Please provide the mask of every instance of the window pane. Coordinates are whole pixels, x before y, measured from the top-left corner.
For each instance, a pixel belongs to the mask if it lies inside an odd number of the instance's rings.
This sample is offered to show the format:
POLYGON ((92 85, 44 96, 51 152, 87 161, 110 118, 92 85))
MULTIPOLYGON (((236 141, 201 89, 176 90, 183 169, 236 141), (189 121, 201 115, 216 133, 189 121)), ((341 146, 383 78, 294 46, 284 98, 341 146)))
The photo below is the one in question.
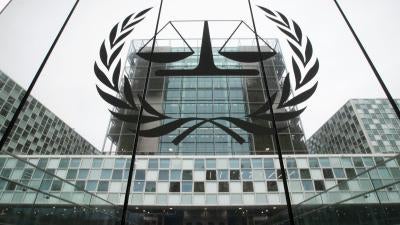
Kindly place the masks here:
POLYGON ((251 192, 255 191, 253 189, 253 182, 243 182, 243 192, 251 192))
POLYGON ((180 192, 180 182, 170 182, 169 192, 180 192))
POLYGON ((112 179, 114 180, 118 180, 122 179, 122 176, 123 170, 119 169, 115 170, 114 170, 112 175, 112 179))
POLYGON ((314 183, 316 192, 317 191, 324 191, 325 189, 324 181, 322 180, 315 180, 314 183))
POLYGON ((204 182, 194 182, 194 192, 204 192, 204 182))
POLYGON ((152 181, 147 181, 146 183, 145 192, 156 192, 156 182, 152 181))
POLYGON ((182 182, 182 192, 192 192, 192 188, 193 184, 192 182, 182 182))
POLYGON ((182 173, 182 180, 192 180, 192 170, 183 170, 182 173))
POLYGON ((218 191, 221 192, 229 192, 229 182, 219 182, 218 187, 218 191))
POLYGON ((99 181, 99 182, 98 186, 97 191, 107 192, 108 191, 108 187, 109 183, 108 181, 99 181))
POLYGON ((181 170, 171 170, 171 180, 181 180, 181 170))
POLYGON ((202 159, 196 159, 195 162, 195 169, 204 169, 205 168, 204 165, 204 160, 202 159))
POLYGON ((158 169, 158 159, 149 159, 148 164, 148 168, 153 169, 158 169))
POLYGON ((111 175, 111 171, 113 170, 109 169, 104 169, 101 171, 101 175, 100 178, 103 179, 110 179, 111 175))
POLYGON ((163 180, 166 181, 164 180, 169 180, 169 170, 160 170, 159 173, 159 180, 163 180))
POLYGON ((214 170, 207 170, 206 173, 206 180, 216 180, 216 171, 214 170))
POLYGON ((230 179, 233 180, 240 180, 240 171, 238 170, 230 170, 230 179))
POLYGON ((277 182, 275 181, 267 181, 267 190, 270 191, 278 191, 278 189, 277 182))
POLYGON ((145 171, 143 170, 136 170, 135 176, 135 180, 145 180, 145 171))
POLYGON ((135 181, 133 185, 133 191, 136 192, 143 192, 144 187, 144 183, 146 182, 143 181, 135 181))

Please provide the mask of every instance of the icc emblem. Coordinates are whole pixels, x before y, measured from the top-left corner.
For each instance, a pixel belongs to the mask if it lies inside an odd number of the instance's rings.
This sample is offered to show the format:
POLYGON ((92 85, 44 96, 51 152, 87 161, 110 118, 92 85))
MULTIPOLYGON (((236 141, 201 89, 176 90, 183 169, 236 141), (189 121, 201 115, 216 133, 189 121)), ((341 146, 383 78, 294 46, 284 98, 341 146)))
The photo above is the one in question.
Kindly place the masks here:
MULTIPOLYGON (((319 61, 313 54, 313 49, 310 40, 304 35, 298 24, 281 13, 258 6, 265 15, 279 30, 284 35, 293 54, 291 62, 293 74, 287 73, 281 85, 281 90, 271 94, 272 105, 266 102, 257 109, 241 118, 223 116, 212 118, 189 117, 181 118, 176 118, 166 115, 161 111, 152 106, 146 99, 145 95, 135 95, 133 85, 127 76, 121 77, 121 53, 127 38, 132 32, 135 26, 143 21, 151 8, 130 15, 114 26, 100 47, 99 58, 94 64, 94 72, 98 80, 110 90, 106 91, 96 86, 99 94, 105 101, 115 107, 110 113, 117 119, 129 123, 139 123, 143 124, 155 122, 161 122, 159 126, 148 129, 141 129, 138 134, 143 137, 159 137, 172 132, 191 121, 193 125, 179 134, 172 140, 173 144, 177 145, 195 130, 204 124, 210 123, 219 128, 241 144, 246 141, 237 133, 223 124, 227 122, 249 133, 256 134, 273 134, 274 130, 253 121, 289 121, 299 116, 306 108, 297 109, 296 106, 310 98, 317 88, 318 81, 306 87, 315 77, 319 68, 319 61), (290 79, 293 76, 295 86, 293 90, 295 94, 291 96, 292 89, 290 79), (272 116, 269 104, 273 106, 274 116, 272 116)), ((262 72, 257 69, 227 69, 216 66, 214 61, 208 21, 203 21, 203 29, 198 64, 192 69, 160 69, 154 72, 156 77, 170 77, 233 76, 258 76, 262 72)), ((172 20, 165 25, 170 24, 180 36, 190 51, 164 52, 154 52, 154 45, 149 52, 145 47, 151 40, 155 41, 157 35, 162 29, 151 39, 137 51, 136 55, 150 63, 149 70, 152 62, 165 64, 178 62, 196 53, 175 27, 172 20)), ((224 47, 238 27, 242 25, 246 26, 256 35, 254 31, 243 21, 239 21, 239 25, 218 51, 219 56, 241 63, 255 63, 270 59, 276 56, 276 52, 271 46, 267 51, 263 51, 259 48, 255 51, 223 51, 224 47)), ((285 129, 287 127, 280 127, 277 131, 285 129)))

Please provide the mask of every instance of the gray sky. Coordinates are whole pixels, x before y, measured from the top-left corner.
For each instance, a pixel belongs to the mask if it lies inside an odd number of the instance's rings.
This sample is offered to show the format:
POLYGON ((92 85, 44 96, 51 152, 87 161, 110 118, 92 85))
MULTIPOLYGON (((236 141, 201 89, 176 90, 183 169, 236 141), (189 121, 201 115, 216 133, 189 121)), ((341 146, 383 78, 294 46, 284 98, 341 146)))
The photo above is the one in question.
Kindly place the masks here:
MULTIPOLYGON (((108 106, 98 95, 95 89, 96 79, 92 71, 94 61, 97 57, 100 44, 114 24, 129 14, 151 6, 156 6, 147 16, 146 23, 141 23, 132 34, 132 38, 149 38, 153 31, 158 8, 158 0, 81 0, 77 8, 34 89, 33 93, 40 101, 97 147, 101 147, 105 134, 109 116, 108 106)), ((374 76, 334 4, 332 0, 251 0, 256 5, 261 5, 281 12, 298 23, 304 32, 312 41, 315 55, 320 59, 320 71, 316 79, 319 83, 317 91, 306 103, 308 107, 301 117, 307 137, 317 129, 340 107, 350 98, 363 98, 384 97, 374 76)), ((27 87, 73 3, 71 0, 13 0, 7 9, 0 16, 0 69, 23 86, 27 87)), ((400 97, 400 79, 398 79, 398 63, 395 56, 400 52, 400 32, 399 19, 400 0, 340 0, 341 4, 394 97, 400 97)), ((160 25, 172 19, 242 19, 251 24, 247 0, 196 0, 164 0, 164 5, 160 25)), ((261 11, 254 8, 257 29, 262 37, 279 37, 287 66, 291 68, 290 50, 283 38, 271 22, 266 19, 261 11)), ((0 8, 8 1, 0 0, 0 8)), ((233 32, 227 28, 226 33, 233 32)))

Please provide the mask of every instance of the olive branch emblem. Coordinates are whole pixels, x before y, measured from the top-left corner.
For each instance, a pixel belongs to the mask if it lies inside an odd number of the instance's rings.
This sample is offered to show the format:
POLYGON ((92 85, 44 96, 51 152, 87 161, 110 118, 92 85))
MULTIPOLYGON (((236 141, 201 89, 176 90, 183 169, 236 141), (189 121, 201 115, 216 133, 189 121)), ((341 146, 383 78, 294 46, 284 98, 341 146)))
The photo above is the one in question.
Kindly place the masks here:
MULTIPOLYGON (((158 111, 153 107, 140 95, 134 96, 132 92, 133 87, 126 75, 120 82, 121 66, 121 58, 120 54, 125 44, 125 40, 131 33, 136 25, 144 19, 144 15, 152 8, 148 8, 136 14, 134 13, 128 16, 122 21, 114 25, 109 34, 108 38, 102 42, 99 54, 100 61, 94 63, 94 71, 96 76, 99 81, 111 90, 114 94, 110 94, 102 90, 96 85, 97 90, 100 96, 108 103, 115 107, 118 111, 109 110, 114 117, 122 121, 130 123, 149 123, 159 121, 163 121, 167 119, 172 121, 150 129, 140 130, 139 136, 150 137, 159 137, 175 130, 187 123, 195 120, 197 123, 176 136, 172 143, 178 144, 192 132, 201 126, 206 123, 211 123, 225 132, 241 144, 246 142, 240 135, 231 129, 217 121, 228 121, 244 131, 255 134, 273 134, 273 129, 244 120, 232 117, 200 118, 196 117, 180 118, 172 118, 158 111), (143 107, 145 114, 139 119, 139 107, 143 107), (111 80, 107 77, 111 76, 111 80)), ((308 38, 306 42, 305 53, 301 50, 303 43, 303 36, 300 27, 292 20, 292 26, 287 18, 282 14, 278 12, 275 13, 265 8, 259 6, 267 15, 288 38, 288 43, 300 62, 303 69, 310 67, 303 78, 302 72, 293 56, 292 63, 296 84, 295 90, 300 89, 314 78, 319 68, 318 60, 317 58, 310 68, 313 53, 312 46, 308 38)), ((317 84, 297 95, 289 99, 291 88, 288 72, 285 78, 280 96, 279 103, 275 108, 283 110, 287 107, 291 107, 303 102, 309 98, 316 91, 317 84)), ((252 113, 246 116, 249 120, 256 119, 271 121, 273 116, 269 113, 269 105, 266 103, 252 113)), ((300 115, 306 109, 274 113, 276 121, 286 121, 294 118, 300 115)), ((274 103, 279 94, 275 93, 271 96, 274 103)))

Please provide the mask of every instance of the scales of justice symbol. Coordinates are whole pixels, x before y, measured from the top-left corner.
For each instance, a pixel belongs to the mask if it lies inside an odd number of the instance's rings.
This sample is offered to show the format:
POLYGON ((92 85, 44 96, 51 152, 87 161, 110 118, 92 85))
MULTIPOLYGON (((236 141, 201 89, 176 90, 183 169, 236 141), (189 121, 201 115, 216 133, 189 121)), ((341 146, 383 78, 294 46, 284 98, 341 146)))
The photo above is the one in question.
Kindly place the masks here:
MULTIPOLYGON (((99 93, 104 100, 116 107, 119 111, 110 111, 117 119, 130 123, 152 123, 160 120, 161 124, 144 129, 140 129, 140 137, 160 137, 176 130, 186 123, 195 122, 193 126, 187 128, 173 139, 172 143, 177 145, 195 130, 206 123, 211 123, 225 132, 242 145, 245 141, 235 130, 224 125, 221 121, 226 121, 249 133, 260 135, 270 135, 274 133, 274 129, 258 122, 262 120, 266 122, 271 121, 288 121, 299 116, 307 108, 298 109, 293 107, 305 101, 314 93, 318 83, 290 98, 291 83, 288 74, 284 79, 282 90, 271 94, 270 102, 265 102, 258 108, 251 112, 243 118, 239 118, 223 115, 213 118, 191 117, 175 118, 158 111, 147 102, 145 97, 137 96, 140 103, 137 105, 133 96, 131 83, 125 76, 123 88, 118 85, 120 66, 120 61, 113 73, 113 81, 108 80, 107 76, 101 71, 95 62, 95 73, 101 82, 123 97, 121 99, 113 97, 97 87, 99 93), (147 113, 138 119, 138 105, 147 113), (121 109, 129 109, 128 114, 122 113, 121 109), (272 117, 272 108, 276 108, 277 112, 272 117), (276 100, 280 102, 275 106, 271 106, 276 100)), ((161 77, 220 76, 259 76, 262 62, 274 57, 277 53, 268 43, 261 38, 243 21, 238 20, 240 23, 218 51, 221 56, 234 61, 242 63, 244 68, 219 68, 215 65, 212 45, 209 28, 208 21, 202 21, 203 28, 199 59, 196 67, 192 69, 163 68, 155 71, 155 76, 161 77), (262 41, 266 46, 261 47, 258 42, 256 49, 253 45, 246 46, 238 51, 225 51, 224 48, 241 25, 245 25, 254 35, 253 39, 262 41), (246 64, 259 62, 259 66, 245 66, 246 64)), ((161 29, 146 43, 137 51, 136 55, 145 60, 152 62, 166 64, 182 60, 194 54, 194 51, 175 27, 172 20, 161 29), (156 37, 169 23, 184 42, 190 51, 164 52, 158 52, 154 51, 156 37), (145 46, 153 40, 151 51, 145 46)), ((301 39, 306 40, 305 55, 295 46, 289 43, 295 54, 303 63, 304 67, 313 64, 303 76, 296 61, 292 60, 294 74, 296 82, 296 90, 301 88, 312 80, 315 76, 319 67, 318 59, 311 60, 313 55, 312 46, 308 38, 304 36, 296 22, 292 21, 295 29, 295 34, 278 27, 289 39, 301 45, 301 39)), ((107 53, 103 43, 100 52, 101 59, 106 68, 110 68, 111 63, 107 63, 107 53)), ((115 40, 115 31, 118 27, 118 23, 109 34, 115 40)), ((121 24, 124 29, 132 25, 126 25, 130 17, 121 24)), ((288 125, 278 128, 278 131, 285 129, 288 125)), ((285 23, 279 22, 278 25, 290 26, 285 23)), ((111 53, 112 61, 115 53, 111 53)), ((140 17, 144 13, 139 13, 140 17)), ((139 20, 131 24, 138 23, 139 20)), ((120 47, 115 51, 120 51, 120 47)))
MULTIPOLYGON (((255 76, 259 74, 258 69, 222 69, 217 67, 214 62, 210 35, 208 21, 204 21, 201 47, 199 61, 198 65, 193 69, 182 69, 160 70, 155 72, 155 76, 255 76)), ((222 50, 240 26, 244 23, 254 34, 254 31, 249 28, 248 25, 241 21, 234 31, 218 51, 219 54, 229 59, 244 63, 250 63, 259 62, 260 58, 264 61, 274 56, 277 53, 265 41, 260 38, 272 51, 222 51, 222 50)), ((159 63, 170 63, 182 60, 194 54, 193 50, 176 28, 172 24, 172 26, 189 48, 190 52, 152 52, 144 52, 143 49, 154 37, 147 42, 136 54, 140 57, 148 61, 159 63)), ((161 32, 161 30, 157 33, 161 32)))

